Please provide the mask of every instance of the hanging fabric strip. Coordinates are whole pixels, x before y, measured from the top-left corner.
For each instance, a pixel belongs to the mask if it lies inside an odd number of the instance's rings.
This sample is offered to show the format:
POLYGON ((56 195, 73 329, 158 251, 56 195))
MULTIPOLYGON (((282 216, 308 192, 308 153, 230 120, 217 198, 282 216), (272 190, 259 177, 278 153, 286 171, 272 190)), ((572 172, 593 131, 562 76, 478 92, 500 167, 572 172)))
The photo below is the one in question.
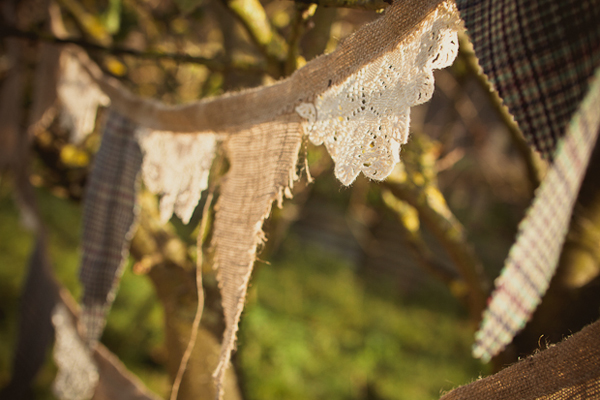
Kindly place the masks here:
MULTIPOLYGON (((345 130, 345 149, 328 145, 328 149, 341 170, 350 172, 337 174, 343 183, 350 184, 361 170, 369 176, 383 179, 398 160, 399 145, 406 140, 409 121, 409 107, 430 99, 433 88, 432 70, 450 65, 457 53, 456 31, 459 27, 458 15, 452 1, 424 0, 395 1, 387 10, 384 16, 348 37, 334 52, 315 59, 286 79, 272 85, 221 96, 181 106, 167 106, 157 101, 143 100, 126 91, 115 79, 105 77, 97 66, 81 51, 71 50, 98 85, 110 98, 112 108, 128 116, 133 123, 152 131, 214 133, 225 137, 227 153, 231 167, 224 181, 216 209, 213 238, 214 258, 222 295, 226 324, 219 366, 215 373, 219 397, 222 393, 223 376, 228 366, 258 245, 263 241, 262 222, 268 217, 273 200, 281 202, 284 192, 288 193, 294 179, 297 159, 304 127, 309 130, 315 142, 319 142, 314 124, 328 119, 326 109, 334 104, 343 110, 336 118, 348 118, 339 125, 345 130), (312 106, 314 119, 303 119, 297 112, 306 117, 302 110, 312 106), (363 146, 356 150, 347 150, 354 139, 363 146), (359 129, 368 117, 373 117, 368 129, 359 129), (350 97, 345 97, 343 91, 349 88, 357 89, 350 97), (363 89, 361 84, 368 82, 375 84, 363 89), (374 160, 375 153, 385 159, 374 160), (346 150, 350 153, 341 158, 341 153, 346 150), (359 160, 364 153, 367 161, 359 160)), ((93 323, 87 322, 84 302, 84 321, 92 332, 91 337, 97 337, 101 329, 97 321, 103 321, 104 303, 96 303, 100 317, 93 323)), ((163 218, 167 218, 171 211, 172 198, 164 204, 163 218)), ((98 299, 103 297, 109 285, 101 284, 104 289, 98 299)), ((97 278, 92 276, 87 281, 91 287, 97 278)), ((157 187, 155 191, 167 193, 166 189, 157 187)), ((169 193, 179 192, 178 188, 170 188, 169 193)), ((153 175, 149 166, 144 174, 153 175)), ((142 147, 152 148, 143 144, 146 139, 141 137, 142 147)), ((323 135, 332 135, 330 127, 323 135)))
POLYGON ((136 136, 144 155, 142 167, 142 177, 145 184, 151 192, 160 196, 160 214, 162 222, 166 223, 174 212, 187 225, 201 197, 201 192, 207 188, 210 169, 215 155, 216 135, 208 133, 200 134, 176 134, 172 132, 156 131, 141 127, 136 131, 136 136))
POLYGON ((526 358, 494 375, 456 389, 443 396, 440 400, 515 400, 553 400, 576 399, 600 399, 600 321, 586 327, 571 337, 532 356, 526 358))
POLYGON ((54 356, 58 369, 53 388, 55 393, 60 400, 84 399, 101 400, 157 400, 160 398, 147 389, 141 381, 135 376, 105 347, 99 343, 92 349, 88 347, 78 328, 79 313, 76 302, 70 295, 66 289, 62 288, 59 292, 60 297, 53 312, 52 319, 56 334, 54 356))
POLYGON ((223 382, 234 346, 239 320, 244 306, 247 288, 255 259, 257 248, 264 239, 262 228, 263 221, 269 216, 272 204, 275 200, 281 205, 284 194, 291 198, 290 190, 297 177, 295 171, 302 138, 300 118, 294 114, 246 129, 228 137, 225 143, 226 153, 230 162, 230 169, 225 177, 216 210, 212 243, 215 251, 214 262, 221 290, 226 325, 218 368, 214 375, 217 385, 217 397, 222 396, 223 382))
POLYGON ((588 90, 590 78, 600 63, 600 0, 530 0, 526 1, 510 0, 457 0, 457 5, 470 37, 481 67, 517 122, 527 141, 546 157, 551 157, 566 127, 588 90))
POLYGON ((57 86, 57 92, 62 108, 61 107, 60 119, 61 125, 71 133, 71 141, 77 144, 82 142, 93 130, 95 125, 97 109, 100 105, 107 106, 110 102, 108 97, 101 91, 97 85, 86 72, 72 53, 67 51, 61 51, 60 58, 60 75, 57 86))
POLYGON ((52 322, 55 332, 55 343, 53 357, 58 370, 53 385, 53 392, 59 400, 90 400, 93 394, 99 378, 98 370, 93 360, 92 351, 80 337, 75 323, 65 305, 61 302, 55 306, 52 315, 52 322))
POLYGON ((80 279, 83 286, 82 311, 81 319, 84 326, 89 344, 94 344, 99 338, 104 327, 106 314, 114 299, 116 287, 129 251, 129 243, 132 237, 137 213, 136 201, 137 179, 142 164, 142 154, 134 134, 137 127, 130 120, 111 110, 107 118, 100 148, 96 156, 86 189, 83 217, 82 248, 82 258, 80 268, 80 279))
POLYGON ((503 271, 496 281, 496 287, 487 309, 484 313, 480 329, 476 334, 476 342, 473 352, 474 356, 487 361, 502 350, 524 326, 541 300, 555 271, 568 228, 573 209, 600 127, 600 70, 598 68, 589 92, 568 127, 564 138, 560 142, 552 165, 542 183, 536 192, 536 197, 526 216, 519 226, 519 234, 516 242, 511 249, 503 271))

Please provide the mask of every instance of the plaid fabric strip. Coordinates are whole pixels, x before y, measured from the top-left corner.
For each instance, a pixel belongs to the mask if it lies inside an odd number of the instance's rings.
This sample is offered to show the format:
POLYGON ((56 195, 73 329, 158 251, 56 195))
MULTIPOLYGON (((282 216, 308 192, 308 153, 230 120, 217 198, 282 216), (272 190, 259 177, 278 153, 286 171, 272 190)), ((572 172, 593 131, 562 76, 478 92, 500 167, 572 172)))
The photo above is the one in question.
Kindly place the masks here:
POLYGON ((588 80, 600 63, 600 0, 457 0, 457 5, 471 39, 481 67, 517 122, 529 144, 533 146, 545 157, 551 157, 558 141, 588 89, 588 80))
POLYGON ((111 110, 106 122, 101 145, 96 157, 87 188, 84 207, 82 245, 82 259, 80 269, 80 279, 84 289, 81 320, 86 329, 88 342, 92 343, 98 340, 104 327, 106 313, 114 298, 116 287, 121 274, 123 265, 128 255, 129 243, 133 233, 137 212, 136 199, 138 175, 141 167, 142 154, 134 135, 137 126, 125 117, 111 110))
POLYGON ((600 67, 596 72, 593 85, 568 127, 564 138, 560 143, 555 156, 555 160, 537 191, 535 200, 520 225, 518 239, 511 249, 505 266, 500 276, 496 281, 496 287, 484 316, 480 329, 476 334, 476 342, 473 352, 474 356, 487 360, 501 351, 524 326, 541 300, 555 271, 568 228, 573 209, 600 127, 600 67))

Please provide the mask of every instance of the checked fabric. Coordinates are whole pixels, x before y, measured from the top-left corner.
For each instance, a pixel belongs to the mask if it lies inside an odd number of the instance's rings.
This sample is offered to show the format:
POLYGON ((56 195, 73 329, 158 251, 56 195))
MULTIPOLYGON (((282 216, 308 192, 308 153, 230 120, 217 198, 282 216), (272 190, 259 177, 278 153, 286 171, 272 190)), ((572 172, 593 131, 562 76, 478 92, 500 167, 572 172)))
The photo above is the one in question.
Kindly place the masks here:
POLYGON ((588 0, 458 0, 457 4, 483 71, 515 119, 528 142, 544 156, 554 161, 520 227, 517 241, 512 248, 483 318, 473 351, 475 356, 487 360, 500 352, 524 326, 541 300, 555 271, 569 225, 573 207, 595 143, 599 122, 600 106, 598 81, 590 90, 590 80, 600 64, 600 1, 588 0))
POLYGON ((481 328, 476 334, 476 342, 473 352, 475 356, 487 360, 501 351, 524 326, 541 300, 555 271, 568 228, 572 212, 600 127, 600 68, 596 74, 594 83, 579 110, 569 125, 565 136, 560 143, 553 163, 544 180, 536 193, 536 197, 525 218, 520 224, 518 239, 511 249, 505 266, 500 276, 496 281, 496 287, 487 309, 484 313, 481 328))
POLYGON ((137 212, 136 197, 138 182, 138 176, 142 162, 142 154, 134 134, 136 125, 126 118, 111 110, 106 121, 102 142, 96 157, 90 177, 85 198, 82 240, 82 258, 80 266, 80 279, 84 289, 82 304, 81 321, 86 330, 87 340, 91 345, 98 340, 104 327, 106 314, 115 296, 116 285, 121 275, 123 266, 129 251, 129 243, 133 235, 137 212))
POLYGON ((545 157, 551 158, 568 123, 587 92, 589 80, 600 63, 600 0, 457 0, 457 5, 484 73, 517 122, 527 141, 545 157))

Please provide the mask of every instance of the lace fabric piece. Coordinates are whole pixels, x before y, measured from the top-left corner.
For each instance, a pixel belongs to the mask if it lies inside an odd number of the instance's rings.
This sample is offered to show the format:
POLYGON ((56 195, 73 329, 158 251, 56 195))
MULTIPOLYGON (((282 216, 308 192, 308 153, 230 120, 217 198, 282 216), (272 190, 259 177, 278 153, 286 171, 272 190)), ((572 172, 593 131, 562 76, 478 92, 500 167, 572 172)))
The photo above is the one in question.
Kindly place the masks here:
POLYGON ((106 106, 110 103, 109 99, 83 68, 73 54, 67 51, 63 51, 61 55, 61 71, 57 86, 57 94, 62 106, 62 110, 60 116, 60 121, 62 126, 71 132, 71 141, 76 144, 81 143, 94 128, 96 119, 97 110, 100 105, 106 106))
POLYGON ((165 224, 170 218, 174 212, 184 223, 188 223, 201 197, 201 192, 207 188, 210 168, 215 155, 217 136, 211 133, 190 135, 139 128, 136 135, 144 156, 142 167, 142 177, 147 187, 151 192, 160 196, 160 213, 161 219, 165 224))
POLYGON ((90 399, 93 395, 99 379, 99 374, 89 349, 79 335, 69 312, 64 304, 58 303, 52 314, 52 320, 55 330, 55 339, 54 358, 58 371, 53 386, 53 392, 59 400, 79 400, 90 399))
POLYGON ((342 83, 327 90, 317 97, 313 103, 303 103, 296 107, 296 112, 305 119, 304 127, 311 141, 317 145, 324 144, 335 163, 335 175, 345 185, 350 185, 362 171, 369 179, 384 180, 399 161, 399 146, 407 142, 410 122, 410 107, 426 102, 431 98, 434 90, 433 70, 444 68, 452 64, 458 52, 457 32, 460 26, 460 21, 454 2, 445 2, 437 8, 433 17, 427 19, 414 34, 391 51, 361 69, 342 83))

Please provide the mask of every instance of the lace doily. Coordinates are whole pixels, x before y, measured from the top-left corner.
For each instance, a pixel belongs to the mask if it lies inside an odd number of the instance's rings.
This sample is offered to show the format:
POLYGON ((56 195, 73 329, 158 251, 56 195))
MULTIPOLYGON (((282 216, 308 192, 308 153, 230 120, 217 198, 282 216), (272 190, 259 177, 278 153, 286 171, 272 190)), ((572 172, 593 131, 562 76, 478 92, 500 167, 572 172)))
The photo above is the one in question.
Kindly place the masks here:
POLYGON ((98 371, 88 348, 78 334, 69 312, 63 304, 59 302, 52 313, 52 322, 55 328, 55 337, 54 358, 58 371, 53 386, 53 391, 57 398, 64 400, 80 400, 89 399, 93 396, 99 377, 98 371))
POLYGON ((71 132, 71 141, 75 143, 81 143, 85 138, 89 134, 93 131, 95 125, 97 110, 100 105, 108 105, 110 100, 84 70, 79 62, 69 52, 63 51, 61 55, 61 71, 57 86, 57 93, 62 106, 62 111, 60 115, 60 124, 71 132))
POLYGON ((434 18, 428 18, 412 37, 400 44, 397 48, 364 67, 341 84, 332 87, 317 97, 313 103, 301 103, 295 111, 305 119, 304 128, 310 139, 316 146, 324 143, 335 164, 335 175, 345 185, 350 185, 361 171, 371 179, 383 180, 390 174, 395 164, 399 162, 400 145, 407 142, 410 118, 410 107, 429 101, 434 91, 433 69, 440 69, 451 65, 458 52, 457 32, 460 25, 460 19, 454 3, 447 2, 437 7, 434 18))
POLYGON ((140 128, 136 134, 144 156, 142 167, 142 175, 144 183, 151 192, 160 196, 160 214, 162 222, 167 222, 174 212, 184 223, 188 223, 201 197, 201 192, 207 188, 210 168, 215 155, 216 135, 212 134, 198 134, 190 135, 179 133, 156 131, 140 128))

